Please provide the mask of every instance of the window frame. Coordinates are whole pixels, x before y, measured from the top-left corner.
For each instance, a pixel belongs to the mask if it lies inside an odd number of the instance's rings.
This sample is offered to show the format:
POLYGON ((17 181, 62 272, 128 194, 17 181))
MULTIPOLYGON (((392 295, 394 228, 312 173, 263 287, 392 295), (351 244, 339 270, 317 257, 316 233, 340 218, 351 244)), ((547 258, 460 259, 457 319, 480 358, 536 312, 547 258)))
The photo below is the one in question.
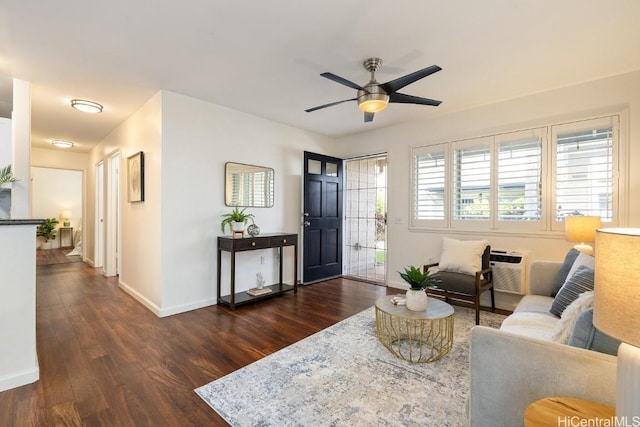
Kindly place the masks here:
POLYGON ((569 133, 574 131, 611 127, 613 140, 612 153, 612 221, 605 224, 609 227, 615 227, 625 223, 628 192, 628 178, 629 165, 623 161, 628 155, 628 138, 625 130, 627 113, 626 109, 598 115, 580 117, 573 120, 557 121, 550 121, 542 125, 495 133, 488 135, 410 147, 411 181, 411 188, 409 224, 410 229, 476 233, 481 232, 489 232, 525 235, 535 235, 546 234, 559 236, 564 234, 564 221, 557 221, 555 214, 556 198, 556 138, 559 133, 569 133), (498 215, 498 148, 499 144, 534 136, 541 137, 540 189, 541 193, 541 217, 539 221, 525 221, 499 220, 498 215), (490 147, 490 220, 455 219, 455 184, 454 150, 463 147, 471 147, 488 142, 490 147), (417 156, 431 152, 444 152, 445 156, 444 207, 445 217, 441 220, 421 219, 416 216, 416 199, 419 191, 416 179, 417 156))
POLYGON ((410 224, 412 227, 433 228, 449 228, 450 206, 450 193, 446 190, 450 184, 450 180, 447 172, 448 168, 450 153, 449 144, 444 143, 411 148, 410 170, 411 172, 411 179, 414 184, 410 202, 410 224), (415 185, 417 177, 417 157, 426 154, 443 154, 444 158, 443 185, 444 219, 417 219, 415 214, 417 208, 416 201, 418 197, 417 190, 415 185))
POLYGON ((456 229, 464 229, 485 230, 488 228, 493 228, 492 224, 492 204, 494 200, 493 193, 494 172, 491 166, 495 155, 493 143, 493 137, 479 137, 464 140, 454 141, 450 143, 450 174, 451 178, 450 195, 451 228, 456 229), (480 147, 486 147, 488 151, 490 168, 489 173, 489 218, 477 220, 473 219, 464 219, 456 218, 456 210, 455 201, 458 195, 457 190, 454 186, 456 183, 456 176, 458 172, 454 163, 456 158, 455 151, 460 149, 471 148, 478 148, 480 147))
POLYGON ((619 156, 621 143, 620 134, 620 115, 607 116, 574 121, 566 123, 557 124, 550 126, 551 144, 553 149, 549 158, 549 167, 552 185, 550 189, 550 203, 551 207, 550 214, 551 231, 560 231, 564 232, 564 221, 558 221, 554 212, 558 202, 558 196, 556 192, 556 182, 557 170, 555 166, 557 161, 557 136, 561 133, 567 133, 576 132, 608 127, 612 128, 612 199, 612 221, 603 221, 603 227, 617 227, 620 222, 620 215, 619 202, 620 196, 618 183, 620 174, 619 156))

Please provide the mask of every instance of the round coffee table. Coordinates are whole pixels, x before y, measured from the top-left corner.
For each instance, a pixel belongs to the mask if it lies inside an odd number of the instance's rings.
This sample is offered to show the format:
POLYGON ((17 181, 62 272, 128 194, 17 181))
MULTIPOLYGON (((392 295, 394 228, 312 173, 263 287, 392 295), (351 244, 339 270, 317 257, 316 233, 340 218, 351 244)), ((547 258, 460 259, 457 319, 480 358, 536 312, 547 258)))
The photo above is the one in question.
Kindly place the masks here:
POLYGON ((391 295, 381 297, 375 302, 376 324, 376 335, 381 343, 395 356, 401 359, 416 363, 429 363, 440 359, 450 351, 453 344, 454 310, 452 306, 438 299, 428 298, 427 310, 419 312, 409 310, 404 306, 393 304, 391 295))

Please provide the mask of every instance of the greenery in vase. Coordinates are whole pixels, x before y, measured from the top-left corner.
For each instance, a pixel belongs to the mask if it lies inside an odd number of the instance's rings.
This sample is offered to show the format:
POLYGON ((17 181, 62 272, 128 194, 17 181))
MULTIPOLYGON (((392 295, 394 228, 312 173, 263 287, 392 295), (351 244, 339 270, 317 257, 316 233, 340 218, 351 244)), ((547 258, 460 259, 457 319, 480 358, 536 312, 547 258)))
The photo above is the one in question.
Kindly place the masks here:
POLYGON ((221 223, 221 229, 223 233, 228 225, 232 231, 232 222, 241 222, 246 225, 250 221, 254 224, 254 215, 249 213, 245 213, 246 208, 239 210, 238 206, 236 206, 231 213, 224 214, 222 215, 223 219, 221 223))
POLYGON ((20 180, 15 177, 14 178, 12 171, 12 165, 8 165, 0 169, 0 191, 3 191, 5 188, 2 187, 2 185, 19 181, 20 180))
POLYGON ((49 240, 55 240, 57 232, 56 226, 58 225, 59 221, 55 218, 46 218, 44 223, 38 226, 36 236, 45 238, 45 244, 49 240))
POLYGON ((435 287, 436 281, 428 272, 423 272, 419 269, 413 266, 405 268, 405 273, 398 272, 401 277, 409 284, 411 290, 423 290, 427 288, 435 287))

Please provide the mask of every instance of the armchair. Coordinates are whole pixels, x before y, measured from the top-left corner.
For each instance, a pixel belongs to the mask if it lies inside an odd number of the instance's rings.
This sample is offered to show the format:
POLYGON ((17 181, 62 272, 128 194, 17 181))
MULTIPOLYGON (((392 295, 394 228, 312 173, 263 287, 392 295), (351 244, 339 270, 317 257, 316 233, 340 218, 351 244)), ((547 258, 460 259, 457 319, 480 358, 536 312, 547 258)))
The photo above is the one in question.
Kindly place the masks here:
MULTIPOLYGON (((491 294, 491 305, 492 311, 495 311, 495 300, 492 271, 490 264, 490 246, 487 245, 482 255, 481 268, 473 275, 457 272, 439 270, 437 274, 437 288, 427 288, 427 293, 443 297, 448 301, 452 299, 467 301, 472 303, 476 312, 476 325, 479 324, 480 314, 480 296, 484 291, 489 290, 491 294)), ((423 266, 423 271, 427 271, 433 267, 438 267, 441 263, 431 263, 423 266)))

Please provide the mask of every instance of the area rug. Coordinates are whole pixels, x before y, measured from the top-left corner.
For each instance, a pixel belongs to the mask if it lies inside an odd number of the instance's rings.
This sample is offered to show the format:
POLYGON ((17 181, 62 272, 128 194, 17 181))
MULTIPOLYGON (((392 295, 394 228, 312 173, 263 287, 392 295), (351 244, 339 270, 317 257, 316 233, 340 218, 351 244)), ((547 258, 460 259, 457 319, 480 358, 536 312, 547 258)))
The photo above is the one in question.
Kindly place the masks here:
MULTIPOLYGON (((372 307, 234 372, 195 390, 198 395, 232 426, 335 426, 339 425, 360 426, 462 426, 466 424, 465 403, 469 388, 468 355, 469 330, 475 325, 475 311, 455 306, 454 344, 449 354, 434 363, 414 364, 395 358, 375 337, 375 313, 372 307)), ((497 314, 481 312, 481 324, 498 328, 504 317, 497 314)))

